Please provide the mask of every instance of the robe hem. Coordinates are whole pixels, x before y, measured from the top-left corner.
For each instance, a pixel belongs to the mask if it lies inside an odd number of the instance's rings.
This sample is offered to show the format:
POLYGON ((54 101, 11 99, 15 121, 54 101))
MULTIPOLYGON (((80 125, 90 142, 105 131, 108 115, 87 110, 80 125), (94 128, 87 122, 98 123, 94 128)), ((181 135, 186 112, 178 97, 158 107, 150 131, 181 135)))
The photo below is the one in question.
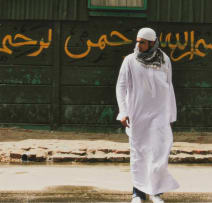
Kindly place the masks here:
POLYGON ((168 188, 170 189, 163 190, 159 190, 155 193, 150 192, 149 190, 144 187, 142 187, 138 186, 135 182, 134 187, 135 187, 139 190, 143 192, 148 195, 155 195, 168 192, 174 190, 178 189, 179 188, 179 184, 176 183, 176 185, 172 187, 168 188))

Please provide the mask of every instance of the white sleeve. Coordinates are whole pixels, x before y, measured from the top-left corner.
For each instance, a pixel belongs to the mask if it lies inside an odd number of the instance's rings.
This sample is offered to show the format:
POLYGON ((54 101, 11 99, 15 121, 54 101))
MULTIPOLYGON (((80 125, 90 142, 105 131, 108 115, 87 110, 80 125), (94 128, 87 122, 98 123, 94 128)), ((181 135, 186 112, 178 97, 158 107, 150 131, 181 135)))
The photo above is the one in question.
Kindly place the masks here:
POLYGON ((127 109, 126 101, 127 89, 127 83, 128 83, 127 79, 128 61, 126 56, 121 66, 117 82, 116 87, 116 96, 119 108, 119 113, 117 117, 117 120, 121 120, 125 117, 128 116, 127 109))
POLYGON ((177 119, 177 111, 176 100, 173 86, 172 81, 172 66, 170 60, 168 60, 168 79, 170 90, 170 123, 175 122, 177 119))

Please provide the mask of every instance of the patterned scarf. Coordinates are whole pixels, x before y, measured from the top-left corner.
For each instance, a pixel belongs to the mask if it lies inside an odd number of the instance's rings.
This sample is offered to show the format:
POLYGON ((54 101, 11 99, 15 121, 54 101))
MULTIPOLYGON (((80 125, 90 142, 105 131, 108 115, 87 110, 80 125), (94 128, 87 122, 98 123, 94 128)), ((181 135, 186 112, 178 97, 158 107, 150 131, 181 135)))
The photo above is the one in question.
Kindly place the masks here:
POLYGON ((165 63, 163 54, 160 48, 159 47, 159 43, 158 39, 157 39, 154 45, 151 49, 146 52, 140 52, 139 49, 138 44, 137 42, 136 46, 134 50, 134 54, 135 54, 137 60, 143 64, 147 65, 145 67, 147 68, 160 69, 162 64, 165 63))

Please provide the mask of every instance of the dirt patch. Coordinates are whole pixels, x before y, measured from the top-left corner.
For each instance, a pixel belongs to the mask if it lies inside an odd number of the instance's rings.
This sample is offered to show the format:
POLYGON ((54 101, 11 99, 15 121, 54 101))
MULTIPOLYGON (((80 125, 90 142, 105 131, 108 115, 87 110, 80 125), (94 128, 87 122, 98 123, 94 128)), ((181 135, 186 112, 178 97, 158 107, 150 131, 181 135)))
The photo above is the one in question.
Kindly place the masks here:
POLYGON ((117 134, 97 133, 90 133, 70 132, 55 131, 39 130, 32 130, 16 128, 0 128, 0 142, 17 141, 19 141, 29 139, 49 139, 70 140, 105 140, 110 141, 127 143, 128 141, 128 136, 125 134, 117 134))
MULTIPOLYGON (((121 134, 113 133, 115 134, 103 133, 91 133, 69 132, 54 131, 36 130, 32 130, 17 128, 0 128, 0 142, 19 141, 29 139, 49 139, 70 140, 104 140, 111 141, 115 142, 128 143, 128 136, 125 134, 121 134)), ((212 132, 178 132, 174 133, 174 142, 184 142, 195 143, 208 144, 212 143, 212 132)))
POLYGON ((212 144, 212 132, 176 132, 178 133, 174 133, 174 142, 186 142, 193 143, 208 144, 212 144))

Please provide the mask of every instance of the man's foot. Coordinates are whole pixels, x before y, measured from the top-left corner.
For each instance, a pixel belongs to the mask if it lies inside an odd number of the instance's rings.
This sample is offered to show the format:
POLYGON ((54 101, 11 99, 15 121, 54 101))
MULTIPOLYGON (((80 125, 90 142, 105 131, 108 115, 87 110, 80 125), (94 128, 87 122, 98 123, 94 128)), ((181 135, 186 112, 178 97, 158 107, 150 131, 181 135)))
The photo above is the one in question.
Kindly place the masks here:
POLYGON ((140 197, 136 196, 135 198, 134 196, 131 202, 132 203, 144 203, 144 202, 140 197))
POLYGON ((153 203, 164 203, 164 202, 159 195, 150 195, 150 201, 151 199, 153 203))

